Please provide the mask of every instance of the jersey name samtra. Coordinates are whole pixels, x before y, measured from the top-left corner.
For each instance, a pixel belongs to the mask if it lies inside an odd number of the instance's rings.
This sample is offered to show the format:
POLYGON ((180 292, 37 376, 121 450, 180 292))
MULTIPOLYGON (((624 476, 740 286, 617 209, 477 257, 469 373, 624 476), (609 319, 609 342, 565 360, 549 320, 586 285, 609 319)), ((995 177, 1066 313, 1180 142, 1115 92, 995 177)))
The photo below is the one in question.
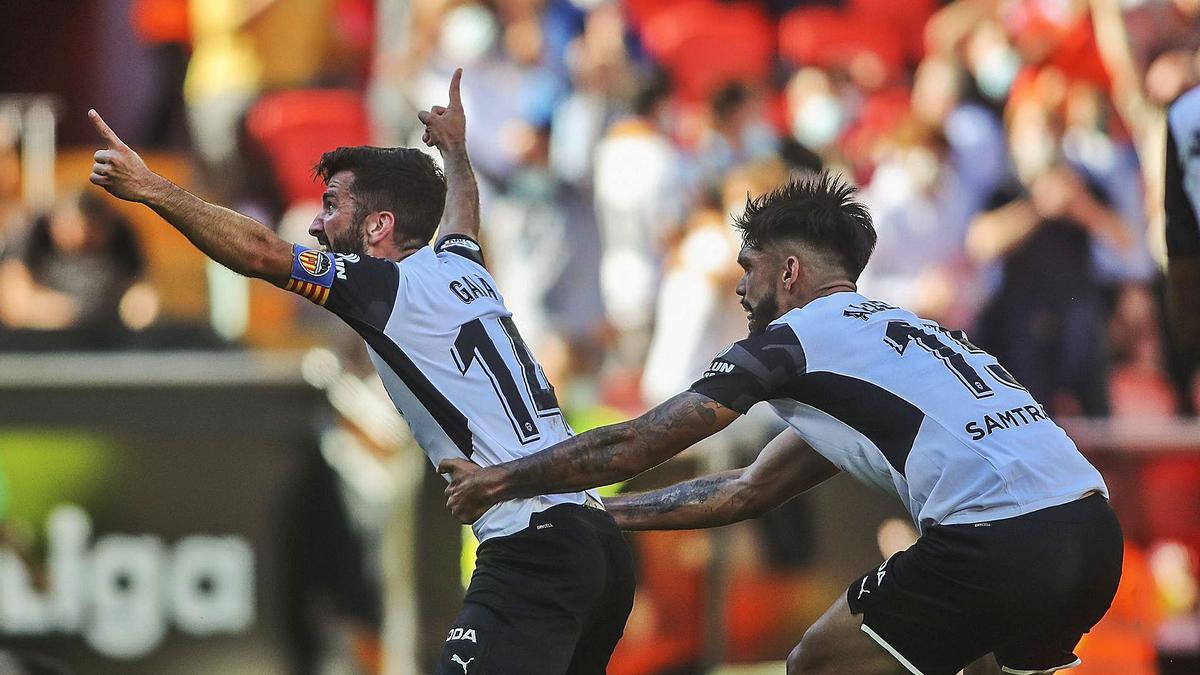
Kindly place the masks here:
MULTIPOLYGON (((398 262, 359 255, 336 254, 295 246, 293 272, 287 288, 334 312, 358 332, 392 401, 411 427, 415 439, 435 466, 444 459, 465 458, 486 467, 526 456, 569 438, 573 433, 561 415, 555 392, 520 335, 490 273, 486 270, 478 244, 468 236, 450 235, 398 262)), ((472 526, 479 540, 511 534, 528 527, 530 515, 560 503, 585 503, 586 493, 578 492, 507 501, 497 504, 472 526)))
POLYGON ((1103 479, 1027 391, 991 356, 971 343, 964 332, 944 329, 903 309, 847 291, 817 299, 776 319, 763 333, 738 342, 718 356, 691 389, 741 413, 764 400, 816 450, 835 465, 871 485, 899 496, 922 531, 930 525, 972 523, 1007 518, 1076 500, 1092 490, 1108 496, 1103 479))

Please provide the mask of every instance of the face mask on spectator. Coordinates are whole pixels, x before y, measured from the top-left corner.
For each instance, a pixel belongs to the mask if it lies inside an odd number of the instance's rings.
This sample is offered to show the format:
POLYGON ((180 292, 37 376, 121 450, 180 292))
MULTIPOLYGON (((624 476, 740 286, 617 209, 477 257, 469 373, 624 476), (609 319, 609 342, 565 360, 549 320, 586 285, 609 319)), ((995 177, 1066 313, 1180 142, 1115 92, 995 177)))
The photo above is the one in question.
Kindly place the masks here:
POLYGON ((797 141, 810 148, 822 147, 834 141, 841 129, 843 120, 843 112, 837 99, 828 93, 816 93, 804 98, 795 111, 792 123, 793 134, 797 141))
POLYGON ((974 75, 980 89, 985 95, 994 100, 1000 100, 1006 96, 1020 68, 1021 63, 1018 54, 1010 48, 1004 47, 997 47, 990 50, 980 58, 975 69, 974 75))
POLYGON ((489 51, 497 39, 498 30, 493 15, 485 8, 479 5, 469 4, 457 7, 449 11, 443 19, 439 42, 439 47, 450 63, 473 63, 489 51))

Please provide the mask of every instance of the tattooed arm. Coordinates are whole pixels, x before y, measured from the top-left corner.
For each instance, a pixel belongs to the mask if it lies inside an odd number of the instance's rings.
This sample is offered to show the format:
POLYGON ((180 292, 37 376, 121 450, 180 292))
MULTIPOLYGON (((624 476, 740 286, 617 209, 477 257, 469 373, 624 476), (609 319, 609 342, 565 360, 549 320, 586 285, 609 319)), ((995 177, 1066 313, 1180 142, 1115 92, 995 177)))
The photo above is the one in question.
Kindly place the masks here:
POLYGON ((730 424, 740 413, 724 406, 703 395, 689 391, 676 396, 636 419, 586 432, 540 452, 511 462, 484 468, 463 460, 445 460, 438 467, 438 472, 451 474, 451 482, 446 490, 448 508, 463 522, 473 522, 495 503, 509 499, 580 490, 625 480, 659 464, 695 443, 716 433, 730 424))
POLYGON ((790 427, 772 440, 749 467, 701 477, 654 491, 605 499, 605 506, 624 530, 692 529, 720 526, 759 516, 837 474, 839 470, 802 440, 790 427))

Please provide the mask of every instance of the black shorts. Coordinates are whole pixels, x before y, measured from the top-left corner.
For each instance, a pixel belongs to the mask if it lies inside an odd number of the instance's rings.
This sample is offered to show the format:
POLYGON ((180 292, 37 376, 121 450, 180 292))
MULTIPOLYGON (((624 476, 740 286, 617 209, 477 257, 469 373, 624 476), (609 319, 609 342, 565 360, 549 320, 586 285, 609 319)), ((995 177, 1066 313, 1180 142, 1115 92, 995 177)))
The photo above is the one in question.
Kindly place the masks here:
POLYGON ((952 675, 985 654, 993 653, 1005 673, 1020 673, 1062 669, 1079 663, 1073 651, 1080 638, 1102 618, 1113 600, 1121 573, 1123 542, 1120 526, 1107 500, 1098 493, 1087 498, 1008 519, 970 524, 932 526, 912 547, 899 553, 849 586, 847 597, 852 614, 863 614, 863 629, 913 673, 921 675, 952 675))
POLYGON ((460 611, 450 629, 438 666, 438 675, 602 675, 632 608, 635 582, 634 567, 629 547, 612 517, 601 509, 565 504, 532 515, 529 527, 513 535, 486 540, 479 548, 476 567, 460 611))

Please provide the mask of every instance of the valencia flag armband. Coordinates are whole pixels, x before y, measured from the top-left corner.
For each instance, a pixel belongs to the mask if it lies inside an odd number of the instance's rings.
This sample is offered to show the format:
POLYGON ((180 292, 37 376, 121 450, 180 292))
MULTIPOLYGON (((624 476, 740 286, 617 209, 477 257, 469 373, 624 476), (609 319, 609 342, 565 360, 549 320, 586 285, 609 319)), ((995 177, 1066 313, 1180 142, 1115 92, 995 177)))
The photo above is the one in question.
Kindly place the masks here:
POLYGON ((293 263, 291 276, 284 289, 300 295, 319 305, 324 305, 328 299, 331 287, 336 275, 336 268, 332 255, 323 251, 307 248, 298 244, 292 244, 293 263))

